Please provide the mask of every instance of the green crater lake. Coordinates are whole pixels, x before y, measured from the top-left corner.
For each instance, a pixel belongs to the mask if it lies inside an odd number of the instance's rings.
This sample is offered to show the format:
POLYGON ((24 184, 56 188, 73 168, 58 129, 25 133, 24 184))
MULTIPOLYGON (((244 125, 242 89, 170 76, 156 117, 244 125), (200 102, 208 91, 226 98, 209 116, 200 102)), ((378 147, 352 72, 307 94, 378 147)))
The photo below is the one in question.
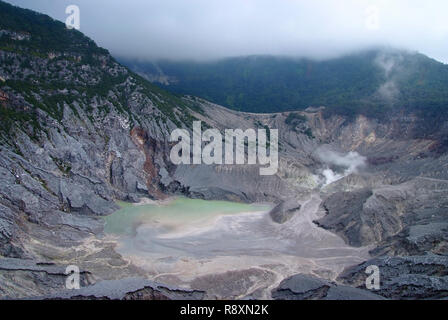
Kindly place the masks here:
POLYGON ((254 212, 267 211, 272 207, 265 204, 248 204, 225 201, 212 201, 208 200, 192 199, 180 197, 163 203, 139 204, 133 204, 122 202, 118 203, 121 209, 108 216, 104 217, 105 223, 105 233, 110 234, 124 236, 131 236, 139 225, 151 225, 155 227, 163 229, 167 232, 185 231, 194 228, 200 228, 214 222, 219 217, 223 216, 254 212))

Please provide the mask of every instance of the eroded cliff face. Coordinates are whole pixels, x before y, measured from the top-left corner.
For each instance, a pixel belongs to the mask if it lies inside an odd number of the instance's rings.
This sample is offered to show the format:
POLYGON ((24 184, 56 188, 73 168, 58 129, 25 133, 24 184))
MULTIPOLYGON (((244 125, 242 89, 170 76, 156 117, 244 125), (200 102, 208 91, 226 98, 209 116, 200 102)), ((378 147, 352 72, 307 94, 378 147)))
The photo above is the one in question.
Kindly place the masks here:
MULTIPOLYGON (((425 135, 425 129, 419 126, 422 120, 412 116, 404 117, 393 116, 387 121, 380 122, 360 117, 353 123, 331 132, 339 132, 333 143, 346 150, 355 150, 367 157, 367 165, 363 171, 345 177, 321 189, 325 195, 322 207, 327 215, 315 222, 320 226, 337 233, 353 246, 374 245, 370 253, 374 259, 348 269, 339 278, 340 282, 364 288, 367 275, 362 273, 368 265, 378 265, 381 272, 381 289, 377 292, 387 298, 440 298, 446 296, 446 273, 441 271, 447 262, 448 245, 447 204, 448 189, 447 180, 448 175, 447 156, 444 150, 445 125, 437 135, 425 135)), ((320 128, 328 128, 324 122, 319 122, 320 128)), ((329 131, 321 131, 328 140, 329 131)))

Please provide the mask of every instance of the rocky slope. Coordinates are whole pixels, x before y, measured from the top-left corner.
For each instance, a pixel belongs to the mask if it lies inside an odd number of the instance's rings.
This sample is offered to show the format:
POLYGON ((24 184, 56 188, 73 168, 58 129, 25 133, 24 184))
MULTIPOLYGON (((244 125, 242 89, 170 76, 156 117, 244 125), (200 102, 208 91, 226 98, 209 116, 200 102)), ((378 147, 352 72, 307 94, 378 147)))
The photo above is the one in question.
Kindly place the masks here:
POLYGON ((308 275, 299 274, 286 279, 273 291, 272 296, 274 299, 283 300, 383 300, 384 298, 369 291, 346 286, 340 285, 308 275))
MULTIPOLYGON (((129 277, 146 277, 145 272, 130 263, 114 251, 115 243, 103 238, 103 222, 99 217, 117 210, 116 200, 135 202, 144 197, 159 199, 176 194, 207 199, 223 199, 248 202, 269 201, 281 204, 274 215, 279 223, 290 219, 312 194, 319 193, 326 216, 315 223, 338 234, 352 246, 371 245, 371 255, 380 257, 373 261, 385 269, 384 288, 377 294, 390 298, 438 298, 446 296, 447 228, 446 224, 448 180, 446 132, 448 124, 435 134, 421 134, 426 130, 418 116, 397 116, 381 121, 360 116, 352 121, 338 114, 326 119, 321 108, 310 108, 303 112, 264 114, 238 113, 197 98, 173 96, 155 87, 116 62, 108 53, 74 30, 66 30, 64 25, 49 18, 0 3, 0 9, 28 23, 4 25, 0 38, 0 107, 1 115, 0 150, 0 297, 70 297, 60 294, 64 268, 72 263, 81 267, 83 285, 119 279, 125 288, 129 277), (194 119, 203 120, 203 125, 222 130, 226 128, 279 128, 279 172, 272 176, 259 176, 258 166, 236 165, 173 165, 169 159, 171 131, 176 128, 191 129, 194 119), (348 152, 359 152, 362 165, 353 167, 350 163, 333 160, 344 158, 348 152), (49 31, 57 32, 61 40, 56 47, 44 37, 49 31), (401 289, 413 278, 418 278, 418 293, 401 289), (338 180, 329 183, 324 169, 340 175, 338 180), (395 264, 389 264, 390 256, 400 256, 395 264), (40 20, 39 28, 32 27, 35 19, 40 20), (404 270, 408 273, 397 276, 396 270, 404 270), (423 259, 425 268, 419 268, 423 259)), ((337 281, 354 286, 363 287, 361 278, 346 275, 363 273, 364 264, 347 271, 337 281)), ((144 297, 155 298, 153 286, 144 297)), ((131 297, 125 289, 119 298, 131 297)), ((82 296, 93 296, 86 288, 82 296)), ((166 297, 179 297, 167 292, 166 297)), ((97 292, 97 287, 87 287, 97 292)))

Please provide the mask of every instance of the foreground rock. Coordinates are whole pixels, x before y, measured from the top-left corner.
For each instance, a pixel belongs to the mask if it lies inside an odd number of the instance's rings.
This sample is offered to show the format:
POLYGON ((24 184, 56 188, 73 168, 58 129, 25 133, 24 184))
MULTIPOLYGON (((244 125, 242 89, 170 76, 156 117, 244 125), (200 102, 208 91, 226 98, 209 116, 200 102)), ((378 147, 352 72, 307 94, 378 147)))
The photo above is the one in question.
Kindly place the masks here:
POLYGON ((58 300, 60 299, 83 300, 87 299, 92 300, 202 300, 205 292, 192 290, 176 288, 164 285, 141 278, 125 278, 127 279, 102 281, 90 286, 82 288, 78 290, 67 290, 50 295, 36 298, 37 299, 45 299, 58 300))
POLYGON ((399 257, 381 257, 373 259, 356 266, 347 269, 339 276, 339 280, 349 285, 359 287, 364 286, 367 275, 364 271, 366 270, 367 266, 374 265, 378 266, 380 271, 380 289, 375 292, 385 297, 395 299, 439 299, 448 297, 448 256, 434 255, 431 254, 423 256, 399 257))
MULTIPOLYGON (((11 298, 24 297, 32 295, 40 295, 59 291, 65 288, 65 283, 67 276, 65 273, 66 266, 59 265, 49 262, 41 262, 30 260, 10 258, 0 258, 0 281, 2 284, 0 288, 0 297, 7 298, 11 298)), ((80 286, 86 286, 92 284, 93 278, 91 272, 80 269, 80 286)))
POLYGON ((310 275, 298 274, 282 281, 278 287, 272 291, 272 298, 279 300, 381 300, 385 298, 368 291, 343 285, 339 285, 332 282, 314 277, 310 275))

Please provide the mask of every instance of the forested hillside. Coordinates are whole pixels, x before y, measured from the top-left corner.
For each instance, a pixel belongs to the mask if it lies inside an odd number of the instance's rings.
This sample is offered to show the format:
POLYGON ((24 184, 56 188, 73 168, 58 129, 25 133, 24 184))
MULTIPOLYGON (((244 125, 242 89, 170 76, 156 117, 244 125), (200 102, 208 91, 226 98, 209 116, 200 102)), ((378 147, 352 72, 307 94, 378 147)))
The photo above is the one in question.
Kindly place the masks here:
POLYGON ((328 106, 327 112, 348 115, 365 114, 369 116, 382 117, 390 111, 423 111, 423 115, 437 118, 448 114, 448 66, 420 54, 391 49, 377 49, 362 52, 331 60, 319 61, 268 56, 255 56, 231 58, 209 63, 157 61, 159 62, 144 62, 122 59, 122 62, 152 81, 157 82, 173 92, 196 95, 236 110, 255 112, 273 112, 305 109, 310 106, 328 106))

